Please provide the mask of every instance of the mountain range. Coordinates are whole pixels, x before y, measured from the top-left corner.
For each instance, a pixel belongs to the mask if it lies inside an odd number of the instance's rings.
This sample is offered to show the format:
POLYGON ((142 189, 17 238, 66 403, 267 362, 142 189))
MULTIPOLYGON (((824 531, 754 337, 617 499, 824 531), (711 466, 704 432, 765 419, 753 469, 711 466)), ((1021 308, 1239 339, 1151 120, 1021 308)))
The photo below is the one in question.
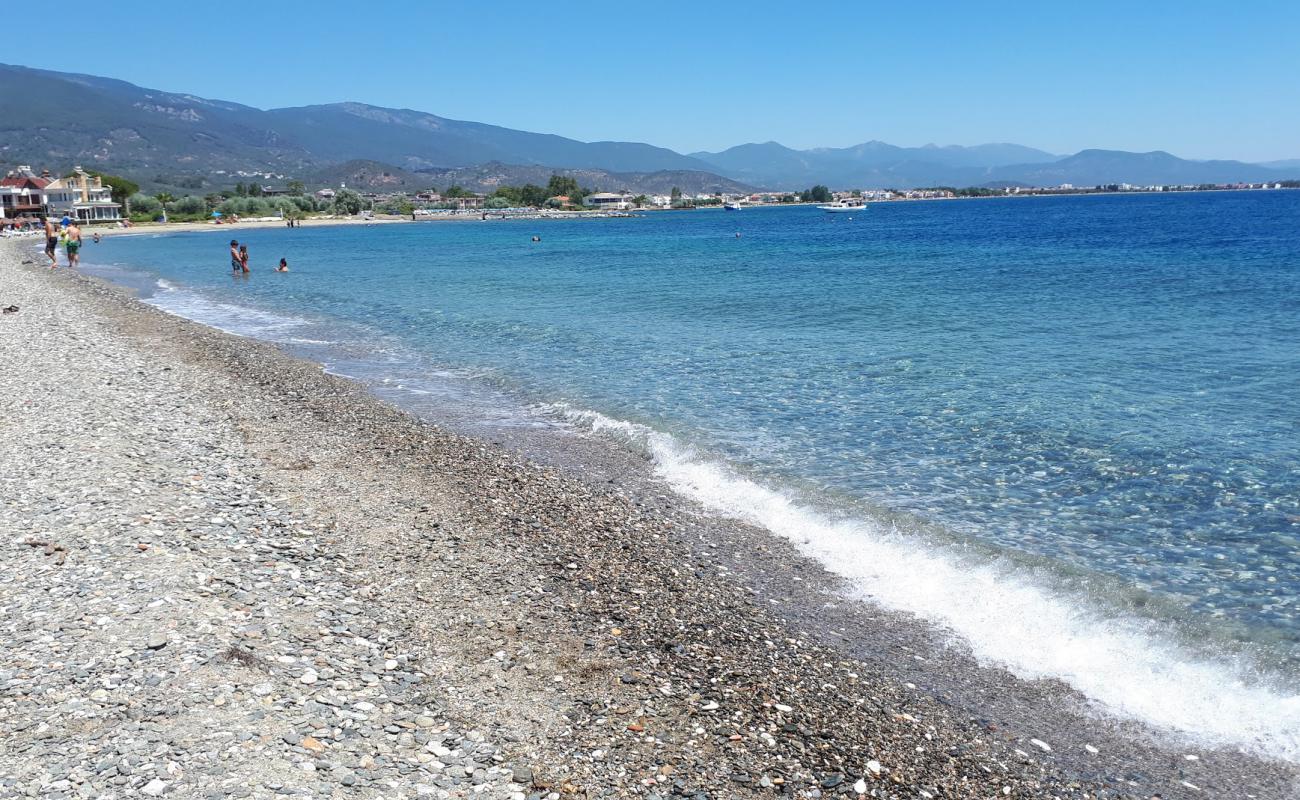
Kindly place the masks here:
POLYGON ((796 189, 819 183, 838 188, 1122 183, 1143 184, 1253 182, 1300 178, 1300 160, 1253 164, 1236 161, 1190 161, 1159 151, 1148 153, 1090 150, 1064 156, 1016 144, 904 147, 873 141, 851 147, 795 150, 773 142, 740 145, 723 151, 685 154, 641 142, 587 141, 352 102, 264 110, 237 103, 145 88, 110 78, 0 65, 0 161, 63 169, 74 164, 123 173, 148 186, 229 185, 237 175, 266 174, 320 183, 358 161, 363 174, 445 182, 485 187, 496 181, 543 181, 554 170, 574 174, 597 188, 658 192, 677 185, 685 191, 741 191, 751 188, 796 189))
POLYGON ((500 186, 519 186, 530 183, 545 187, 553 173, 574 178, 581 186, 648 195, 669 194, 674 186, 687 194, 706 193, 748 194, 757 191, 756 187, 706 172, 681 170, 662 170, 651 172, 620 172, 591 168, 560 168, 535 165, 514 165, 492 162, 467 167, 404 169, 380 162, 365 160, 351 160, 314 171, 304 176, 305 183, 315 186, 345 186, 364 191, 389 192, 414 192, 430 187, 449 187, 455 185, 477 192, 490 193, 500 186))

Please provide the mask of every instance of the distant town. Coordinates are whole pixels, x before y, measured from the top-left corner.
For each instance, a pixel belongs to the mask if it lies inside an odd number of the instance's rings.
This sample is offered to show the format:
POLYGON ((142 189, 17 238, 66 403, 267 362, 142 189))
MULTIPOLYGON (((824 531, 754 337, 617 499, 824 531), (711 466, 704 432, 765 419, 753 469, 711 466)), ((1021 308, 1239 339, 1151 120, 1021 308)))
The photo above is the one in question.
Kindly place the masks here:
POLYGON ((232 188, 200 195, 144 194, 130 179, 75 168, 63 176, 21 164, 0 179, 0 219, 16 224, 33 222, 45 216, 74 219, 84 224, 169 221, 231 221, 243 218, 301 219, 308 215, 381 215, 423 219, 471 214, 492 215, 595 213, 608 215, 657 210, 685 210, 715 207, 737 208, 815 203, 866 203, 988 197, 1020 197, 1081 194, 1300 189, 1296 180, 1251 183, 1136 185, 1123 182, 1083 187, 1067 183, 1046 187, 1016 186, 881 188, 834 190, 822 185, 799 191, 764 191, 745 193, 684 193, 675 188, 665 195, 588 189, 569 176, 553 175, 548 185, 498 186, 491 193, 472 191, 459 186, 388 192, 358 191, 343 184, 311 191, 301 182, 276 173, 232 173, 224 177, 237 180, 232 188))

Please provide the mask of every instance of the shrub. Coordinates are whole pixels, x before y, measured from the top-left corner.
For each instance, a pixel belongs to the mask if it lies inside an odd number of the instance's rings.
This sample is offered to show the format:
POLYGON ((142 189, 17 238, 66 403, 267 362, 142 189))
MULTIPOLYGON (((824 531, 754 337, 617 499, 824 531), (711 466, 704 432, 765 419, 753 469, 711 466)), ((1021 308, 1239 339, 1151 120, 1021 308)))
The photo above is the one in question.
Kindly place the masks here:
POLYGON ((170 204, 169 210, 172 215, 179 216, 189 216, 204 215, 208 213, 208 207, 206 202, 202 197, 194 196, 186 196, 179 199, 170 204))
POLYGON ((162 212, 162 204, 154 197, 140 193, 132 194, 129 201, 132 216, 143 216, 150 219, 162 212))

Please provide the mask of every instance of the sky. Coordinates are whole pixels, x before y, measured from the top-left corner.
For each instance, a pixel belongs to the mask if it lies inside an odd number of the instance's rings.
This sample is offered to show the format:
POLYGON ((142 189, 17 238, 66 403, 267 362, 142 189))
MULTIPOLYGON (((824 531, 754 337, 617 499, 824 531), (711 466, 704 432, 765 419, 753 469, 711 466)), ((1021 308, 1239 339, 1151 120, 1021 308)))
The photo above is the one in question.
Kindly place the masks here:
POLYGON ((416 3, 242 2, 163 4, 124 0, 76 20, 85 33, 68 42, 75 28, 59 21, 49 46, 11 49, 0 61, 119 78, 139 85, 270 108, 352 100, 582 139, 645 141, 687 153, 771 139, 796 148, 845 146, 875 139, 901 145, 1015 142, 1066 155, 1085 148, 1165 150, 1186 158, 1300 159, 1300 8, 1298 0, 1037 2, 860 0, 853 2, 568 2, 416 3))

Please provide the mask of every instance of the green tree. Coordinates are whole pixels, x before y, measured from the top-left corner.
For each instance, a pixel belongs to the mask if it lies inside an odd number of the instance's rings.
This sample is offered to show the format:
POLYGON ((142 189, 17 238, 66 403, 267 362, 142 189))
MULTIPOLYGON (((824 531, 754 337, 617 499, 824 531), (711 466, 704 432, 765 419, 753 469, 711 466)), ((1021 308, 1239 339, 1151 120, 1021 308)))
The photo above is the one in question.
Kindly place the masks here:
POLYGON ((171 211, 174 215, 195 218, 204 218, 209 211, 209 206, 203 197, 195 196, 187 196, 178 199, 171 204, 171 211))
POLYGON ((460 198, 473 196, 473 193, 459 185, 451 185, 443 194, 443 196, 449 198, 460 198))
POLYGON ((682 196, 682 193, 679 187, 675 186, 671 187, 670 197, 671 201, 675 203, 681 200, 682 196))
POLYGON ((142 217, 145 219, 152 219, 161 212, 161 205, 156 198, 145 194, 136 193, 130 196, 129 203, 132 215, 142 217))
POLYGON ((248 196, 248 187, 242 182, 237 182, 234 188, 234 194, 240 197, 244 197, 248 196))
POLYGON ((259 184, 254 182, 249 184, 247 188, 248 194, 251 197, 260 197, 263 193, 262 186, 259 184))
POLYGON ((632 199, 633 204, 639 208, 644 207, 649 203, 649 199, 645 194, 640 194, 632 199))
POLYGON ((334 212, 348 215, 355 215, 360 213, 363 208, 363 201, 360 195, 356 192, 352 190, 344 188, 337 191, 333 201, 333 208, 334 212))
POLYGON ((506 202, 508 206, 494 206, 497 207, 505 207, 515 205, 522 205, 522 191, 519 187, 507 186, 500 186, 491 195, 490 200, 500 199, 506 202))
POLYGON ((832 199, 832 195, 828 187, 821 185, 816 185, 806 190, 801 193, 800 198, 803 202, 817 202, 821 203, 828 202, 832 199))
POLYGON ((585 192, 579 186, 577 180, 571 177, 553 174, 548 182, 546 189, 548 197, 561 196, 569 196, 572 200, 576 194, 580 196, 585 192))
POLYGON ((529 183, 520 188, 520 205, 531 207, 541 207, 551 195, 549 193, 547 188, 529 183))
POLYGON ((302 181, 294 179, 287 182, 286 187, 289 194, 293 196, 302 196, 305 192, 305 185, 302 181))
POLYGON ((163 222, 167 221, 167 215, 168 205, 176 200, 175 196, 166 192, 158 192, 155 196, 162 208, 162 212, 163 222))

